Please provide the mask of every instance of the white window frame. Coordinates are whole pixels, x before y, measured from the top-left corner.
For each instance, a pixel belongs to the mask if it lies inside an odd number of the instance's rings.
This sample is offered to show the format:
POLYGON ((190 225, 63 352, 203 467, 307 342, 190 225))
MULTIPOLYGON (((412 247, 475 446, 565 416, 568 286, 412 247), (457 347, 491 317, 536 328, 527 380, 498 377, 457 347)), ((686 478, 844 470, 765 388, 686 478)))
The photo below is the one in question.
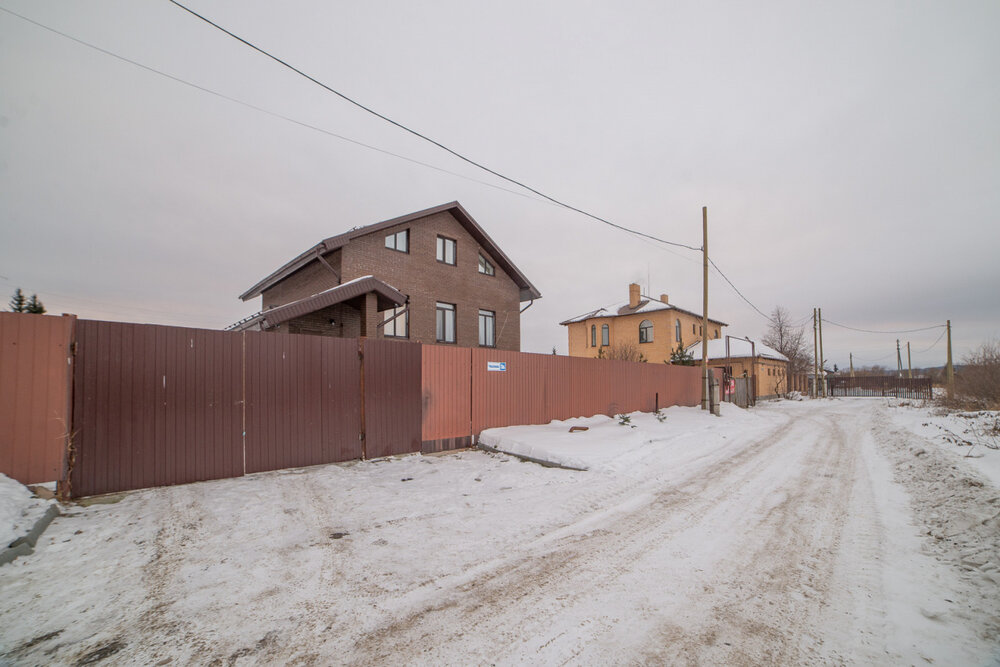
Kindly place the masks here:
POLYGON ((482 347, 496 347, 496 315, 495 311, 479 309, 479 345, 482 347))
POLYGON ((489 276, 495 276, 495 267, 485 256, 480 253, 479 256, 479 260, 478 269, 479 273, 489 276))
POLYGON ((436 257, 439 262, 453 266, 457 265, 457 241, 448 237, 438 235, 437 240, 436 257))
POLYGON ((409 253, 409 229, 406 229, 386 235, 385 239, 385 247, 398 252, 409 253), (400 245, 400 239, 402 239, 402 243, 400 245))

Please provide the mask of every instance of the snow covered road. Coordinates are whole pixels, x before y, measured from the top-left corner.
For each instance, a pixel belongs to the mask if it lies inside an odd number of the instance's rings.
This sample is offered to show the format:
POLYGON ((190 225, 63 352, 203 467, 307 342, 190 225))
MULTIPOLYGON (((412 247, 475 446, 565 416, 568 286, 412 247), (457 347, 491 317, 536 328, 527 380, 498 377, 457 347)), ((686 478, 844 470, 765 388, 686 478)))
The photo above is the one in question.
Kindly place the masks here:
MULTIPOLYGON (((580 439, 580 455, 596 451, 589 472, 554 469, 478 452, 313 468, 129 494, 119 503, 72 508, 50 526, 35 554, 0 569, 0 660, 24 665, 104 660, 109 664, 299 663, 306 664, 990 664, 1000 659, 1000 492, 987 478, 905 427, 883 400, 850 399, 766 404, 748 413, 730 408, 721 420, 694 409, 672 408, 663 424, 649 415, 634 415, 635 430, 598 418, 580 439)), ((547 427, 556 443, 569 427, 567 423, 534 428, 528 437, 544 450, 547 427)))

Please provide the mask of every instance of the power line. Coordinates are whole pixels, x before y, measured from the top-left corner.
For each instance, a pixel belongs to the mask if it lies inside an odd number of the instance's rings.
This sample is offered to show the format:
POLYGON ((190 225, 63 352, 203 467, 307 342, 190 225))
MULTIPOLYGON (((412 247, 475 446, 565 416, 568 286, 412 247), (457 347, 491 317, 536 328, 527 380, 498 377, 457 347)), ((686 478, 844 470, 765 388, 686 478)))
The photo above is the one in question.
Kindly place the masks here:
MULTIPOLYGON (((353 105, 409 133, 434 145, 465 162, 532 193, 555 205, 568 209, 627 233, 662 244, 697 251, 703 250, 697 247, 667 240, 623 226, 552 197, 522 182, 494 170, 405 125, 390 118, 338 91, 180 3, 175 0, 167 0, 176 6, 353 105)), ((132 65, 182 84, 254 110, 353 144, 444 173, 530 199, 526 194, 463 175, 343 136, 327 130, 263 108, 169 74, 120 55, 43 24, 1 6, 0 10, 67 39, 132 65)), ((772 319, 762 311, 742 293, 718 266, 713 259, 709 258, 710 264, 740 298, 768 322, 773 323, 772 319)), ((854 329, 871 333, 907 333, 935 328, 922 329, 894 332, 882 332, 854 329)), ((828 320, 833 325, 853 329, 828 320)))
POLYGON ((896 356, 896 352, 894 351, 882 357, 871 359, 863 359, 854 354, 854 359, 866 363, 872 363, 880 361, 896 356))
POLYGON ((344 141, 365 148, 447 174, 535 201, 546 203, 525 193, 474 178, 433 165, 359 141, 255 105, 169 74, 85 41, 17 13, 1 6, 0 10, 76 43, 165 78, 256 111, 344 141))
POLYGON ((709 258, 709 262, 737 294, 759 314, 773 324, 774 322, 769 316, 764 313, 746 297, 739 290, 719 268, 711 258, 709 258))
POLYGON ((880 334, 896 334, 911 333, 931 330, 944 327, 947 325, 937 325, 914 329, 885 331, 871 330, 856 328, 840 324, 826 318, 823 319, 824 323, 831 324, 838 327, 858 332, 880 334))
MULTIPOLYGON (((52 33, 113 58, 170 80, 253 110, 362 147, 444 173, 536 201, 541 201, 527 194, 451 171, 353 139, 258 106, 175 76, 76 37, 1 6, 0 10, 52 33)), ((521 183, 497 173, 406 127, 381 115, 345 96, 224 29, 178 3, 173 3, 289 68, 359 107, 432 143, 476 166, 543 197, 548 203, 570 209, 636 236, 644 243, 654 242, 695 251, 702 249, 669 241, 621 226, 556 200, 521 183)), ((742 294, 711 259, 711 264, 737 294, 766 319, 772 321, 742 294)), ((683 256, 664 248, 668 252, 687 261, 697 261, 683 256)))
POLYGON ((510 183, 525 189, 561 207, 574 211, 592 219, 625 232, 650 239, 668 245, 699 251, 701 248, 670 241, 623 226, 557 199, 513 178, 507 176, 480 163, 417 131, 361 103, 341 92, 327 85, 303 71, 187 7, 176 0, 167 0, 172 4, 210 25, 256 51, 351 104, 380 119, 415 136, 436 146, 463 161, 510 183))
POLYGON ((945 328, 939 336, 931 346, 925 349, 914 352, 914 354, 922 354, 927 352, 934 348, 943 338, 947 332, 945 328))

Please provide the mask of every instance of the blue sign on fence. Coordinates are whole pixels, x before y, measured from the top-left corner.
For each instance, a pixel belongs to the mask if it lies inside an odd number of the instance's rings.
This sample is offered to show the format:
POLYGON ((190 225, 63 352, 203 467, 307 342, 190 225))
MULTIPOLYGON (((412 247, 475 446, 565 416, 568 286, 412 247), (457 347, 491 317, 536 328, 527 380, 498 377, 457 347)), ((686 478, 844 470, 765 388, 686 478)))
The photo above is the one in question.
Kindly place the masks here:
POLYGON ((504 372, 507 370, 506 366, 506 362, 499 362, 487 361, 487 371, 497 371, 504 372))

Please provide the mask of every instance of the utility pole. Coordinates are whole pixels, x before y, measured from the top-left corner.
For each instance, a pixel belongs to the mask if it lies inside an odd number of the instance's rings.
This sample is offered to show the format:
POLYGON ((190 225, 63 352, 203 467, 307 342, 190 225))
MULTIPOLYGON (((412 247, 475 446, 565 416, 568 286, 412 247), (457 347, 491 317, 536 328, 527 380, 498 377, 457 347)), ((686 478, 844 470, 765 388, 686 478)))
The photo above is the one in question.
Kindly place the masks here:
POLYGON ((817 398, 818 394, 818 380, 817 357, 818 353, 817 330, 817 312, 815 307, 813 311, 814 347, 814 359, 813 368, 814 372, 813 377, 812 398, 817 398))
POLYGON ((708 237, 707 206, 703 206, 703 321, 701 341, 702 359, 703 394, 701 406, 703 410, 710 410, 710 389, 707 348, 708 319, 707 315, 708 309, 708 277, 709 273, 708 248, 708 237))
POLYGON ((823 375, 822 390, 822 394, 824 398, 827 398, 827 388, 825 380, 825 372, 824 368, 825 364, 825 360, 823 352, 822 325, 822 320, 821 307, 817 311, 819 327, 819 339, 820 371, 823 375))
POLYGON ((902 377, 901 368, 901 361, 900 342, 898 338, 896 342, 897 344, 897 377, 902 377))
POLYGON ((952 349, 951 330, 950 319, 947 322, 947 351, 946 374, 947 396, 950 401, 954 398, 954 374, 952 358, 952 349))
POLYGON ((907 343, 908 371, 907 375, 908 379, 912 379, 912 371, 911 352, 911 348, 909 340, 907 343))

